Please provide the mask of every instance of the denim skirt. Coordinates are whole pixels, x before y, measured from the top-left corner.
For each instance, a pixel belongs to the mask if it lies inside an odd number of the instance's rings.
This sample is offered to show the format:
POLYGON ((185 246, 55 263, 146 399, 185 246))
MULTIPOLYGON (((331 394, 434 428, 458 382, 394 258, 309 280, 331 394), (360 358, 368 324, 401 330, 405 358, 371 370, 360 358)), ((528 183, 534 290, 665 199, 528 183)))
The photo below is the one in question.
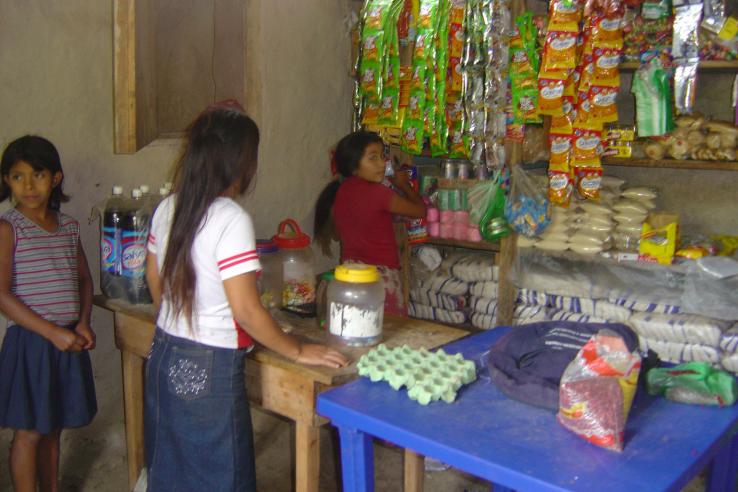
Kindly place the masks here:
POLYGON ((251 416, 245 388, 244 367, 246 350, 213 347, 170 335, 157 327, 145 374, 145 450, 149 492, 200 491, 256 491, 256 483, 251 416))
POLYGON ((85 426, 91 422, 97 411, 96 394, 90 357, 86 350, 80 352, 60 351, 47 339, 18 325, 8 327, 0 352, 0 427, 15 429, 34 430, 42 434, 47 434, 55 430, 85 426))

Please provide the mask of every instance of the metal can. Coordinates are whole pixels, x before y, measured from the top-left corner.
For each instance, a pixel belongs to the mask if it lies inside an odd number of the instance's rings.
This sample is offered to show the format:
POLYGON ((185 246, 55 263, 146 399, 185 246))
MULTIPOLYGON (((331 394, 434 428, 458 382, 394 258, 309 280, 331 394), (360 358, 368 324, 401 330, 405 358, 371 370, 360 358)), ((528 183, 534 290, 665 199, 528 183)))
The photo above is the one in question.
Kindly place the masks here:
POLYGON ((452 179, 456 177, 456 168, 455 163, 451 160, 444 160, 443 165, 444 177, 448 179, 452 179))
POLYGON ((457 175, 459 179, 469 179, 470 175, 470 165, 468 162, 462 161, 457 164, 457 175))

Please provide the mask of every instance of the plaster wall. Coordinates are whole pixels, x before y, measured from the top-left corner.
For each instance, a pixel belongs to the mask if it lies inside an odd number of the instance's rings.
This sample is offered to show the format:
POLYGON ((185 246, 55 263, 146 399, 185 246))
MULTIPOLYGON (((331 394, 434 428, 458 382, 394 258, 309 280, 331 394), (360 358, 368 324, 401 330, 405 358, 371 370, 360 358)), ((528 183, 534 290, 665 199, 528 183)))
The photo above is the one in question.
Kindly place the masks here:
MULTIPOLYGON (((180 139, 158 140, 132 156, 113 154, 112 1, 64 0, 3 0, 0 12, 0 147, 27 133, 43 135, 58 147, 65 173, 64 190, 73 198, 63 209, 81 222, 83 243, 96 283, 99 277, 98 224, 86 221, 94 204, 104 200, 113 184, 122 185, 127 191, 143 183, 155 189, 168 178, 169 171, 181 148, 180 139)), ((260 166, 253 192, 242 200, 245 207, 252 215, 258 238, 274 235, 279 219, 294 217, 310 233, 314 200, 329 178, 328 150, 350 127, 349 37, 344 22, 352 2, 337 0, 245 0, 247 16, 246 93, 242 98, 261 129, 260 166)), ((123 432, 100 434, 116 421, 121 432, 122 409, 119 358, 113 339, 111 314, 95 307, 92 318, 98 337, 98 347, 92 354, 100 410, 94 423, 86 429, 69 433, 71 441, 83 439, 88 452, 124 454, 123 432)), ((6 454, 11 433, 0 430, 0 490, 9 487, 6 454)), ((5 320, 0 317, 0 337, 4 336, 5 320)), ((319 266, 329 266, 332 261, 319 258, 319 266)), ((0 212, 9 206, 3 202, 0 212)))

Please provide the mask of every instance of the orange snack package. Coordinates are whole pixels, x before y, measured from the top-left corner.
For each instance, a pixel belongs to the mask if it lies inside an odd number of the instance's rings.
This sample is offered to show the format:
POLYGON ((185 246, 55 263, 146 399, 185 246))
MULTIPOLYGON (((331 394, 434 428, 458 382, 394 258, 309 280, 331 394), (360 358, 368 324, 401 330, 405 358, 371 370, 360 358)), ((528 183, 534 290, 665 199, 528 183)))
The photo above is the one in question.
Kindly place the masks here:
POLYGON ((588 122, 599 124, 617 122, 618 120, 616 101, 619 91, 619 87, 613 87, 594 85, 590 88, 589 94, 590 106, 590 118, 588 122))
POLYGON ((549 7, 549 30, 560 30, 577 31, 579 22, 582 17, 582 2, 578 0, 551 0, 549 7))
POLYGON ((622 50, 611 48, 595 48, 593 52, 593 78, 596 83, 604 83, 611 86, 619 86, 619 66, 622 50))
POLYGON ((622 49, 623 45, 623 19, 622 15, 606 16, 600 13, 594 13, 591 19, 592 32, 591 39, 594 48, 613 48, 622 49))
POLYGON ((569 206, 573 187, 572 184, 570 162, 571 164, 572 146, 572 140, 573 136, 570 134, 549 134, 550 152, 550 156, 548 172, 549 185, 548 190, 548 197, 551 202, 565 207, 569 206))
POLYGON ((576 68, 576 46, 578 34, 576 32, 558 31, 548 31, 544 48, 542 68, 543 72, 549 72, 572 69, 576 68))
POLYGON ((601 139, 601 131, 588 128, 581 128, 575 126, 573 136, 573 167, 591 167, 600 165, 600 156, 602 152, 601 139))
POLYGON ((563 109, 563 101, 565 85, 568 75, 566 72, 560 71, 558 72, 550 72, 542 73, 538 79, 539 103, 540 114, 545 115, 551 115, 556 116, 564 114, 563 109))
POLYGON ((603 170, 601 166, 589 166, 585 167, 575 167, 574 172, 576 177, 578 194, 583 198, 593 200, 599 200, 600 196, 600 192, 603 170))

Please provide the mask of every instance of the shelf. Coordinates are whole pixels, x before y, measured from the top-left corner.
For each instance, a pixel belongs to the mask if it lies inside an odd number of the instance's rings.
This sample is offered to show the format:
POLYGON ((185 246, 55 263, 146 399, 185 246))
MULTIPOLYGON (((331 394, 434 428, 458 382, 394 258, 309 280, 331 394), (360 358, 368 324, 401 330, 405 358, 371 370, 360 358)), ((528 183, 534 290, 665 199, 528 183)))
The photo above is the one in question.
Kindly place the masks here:
POLYGON ((603 159, 603 164, 613 166, 651 168, 674 169, 718 170, 723 170, 738 171, 738 161, 711 161, 689 160, 681 160, 665 159, 659 160, 627 158, 610 158, 603 159))
MULTIPOLYGON (((704 70, 712 70, 717 71, 726 70, 738 70, 738 60, 708 60, 704 61, 701 61, 699 65, 699 69, 704 70)), ((624 71, 634 71, 640 66, 640 62, 622 62, 619 66, 620 69, 624 71)))
POLYGON ((428 237, 426 242, 414 245, 417 246, 427 244, 439 246, 453 247, 487 251, 500 252, 500 242, 490 243, 485 241, 477 242, 441 238, 439 237, 428 237))

